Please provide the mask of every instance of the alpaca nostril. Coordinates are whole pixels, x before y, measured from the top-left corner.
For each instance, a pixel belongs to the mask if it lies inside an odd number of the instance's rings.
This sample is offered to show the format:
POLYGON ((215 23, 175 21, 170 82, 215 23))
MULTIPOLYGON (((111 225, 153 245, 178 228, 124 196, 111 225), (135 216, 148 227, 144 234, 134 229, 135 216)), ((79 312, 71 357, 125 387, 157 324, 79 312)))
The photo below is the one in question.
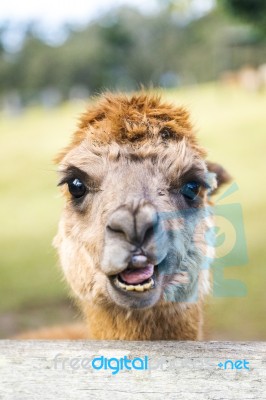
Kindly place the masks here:
POLYGON ((147 262, 147 260, 148 260, 146 256, 142 255, 133 255, 131 259, 131 263, 133 267, 142 267, 146 266, 147 262))
POLYGON ((125 237, 127 241, 131 241, 131 238, 134 234, 134 221, 132 213, 127 208, 122 206, 113 212, 108 221, 106 228, 110 233, 118 236, 122 236, 121 235, 125 237))
POLYGON ((113 232, 117 233, 124 234, 124 231, 120 228, 115 227, 115 228, 109 225, 107 225, 107 229, 113 232))
POLYGON ((152 226, 151 226, 146 230, 144 234, 143 241, 147 241, 145 242, 149 241, 150 237, 151 239, 154 234, 154 226, 152 223, 152 226))
POLYGON ((111 234, 119 236, 124 235, 124 238, 129 242, 137 246, 141 246, 142 244, 150 241, 153 236, 155 232, 154 231, 158 223, 158 217, 154 207, 150 203, 146 203, 143 205, 139 206, 135 209, 129 206, 122 206, 117 209, 113 213, 110 217, 106 228, 111 234))

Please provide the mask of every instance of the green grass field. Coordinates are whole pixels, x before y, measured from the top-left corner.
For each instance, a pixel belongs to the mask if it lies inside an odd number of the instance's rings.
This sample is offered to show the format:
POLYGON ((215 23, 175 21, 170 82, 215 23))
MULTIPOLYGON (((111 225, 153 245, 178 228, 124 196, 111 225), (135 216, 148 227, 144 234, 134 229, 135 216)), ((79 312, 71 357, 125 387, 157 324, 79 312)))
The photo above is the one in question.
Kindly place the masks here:
MULTIPOLYGON (((28 315, 33 306, 42 317, 38 320, 40 324, 48 324, 51 312, 47 312, 47 305, 52 310, 66 300, 68 291, 62 280, 55 253, 51 245, 59 217, 62 201, 56 187, 57 180, 56 169, 51 160, 56 152, 67 143, 76 123, 77 115, 84 110, 85 104, 64 105, 54 110, 30 109, 20 116, 11 118, 1 114, 0 127, 1 144, 0 149, 1 168, 0 181, 1 206, 0 211, 0 315, 28 315)), ((225 165, 240 189, 220 202, 222 204, 239 203, 243 210, 245 231, 248 250, 248 264, 240 266, 236 265, 226 269, 225 278, 237 279, 245 283, 249 293, 244 297, 219 298, 211 296, 208 304, 207 317, 211 338, 245 340, 266 339, 266 268, 265 264, 266 252, 266 189, 264 173, 266 165, 265 159, 266 139, 266 93, 248 93, 239 89, 222 87, 215 85, 205 86, 165 92, 165 96, 179 104, 185 104, 191 111, 193 120, 201 142, 209 150, 209 159, 225 165)))

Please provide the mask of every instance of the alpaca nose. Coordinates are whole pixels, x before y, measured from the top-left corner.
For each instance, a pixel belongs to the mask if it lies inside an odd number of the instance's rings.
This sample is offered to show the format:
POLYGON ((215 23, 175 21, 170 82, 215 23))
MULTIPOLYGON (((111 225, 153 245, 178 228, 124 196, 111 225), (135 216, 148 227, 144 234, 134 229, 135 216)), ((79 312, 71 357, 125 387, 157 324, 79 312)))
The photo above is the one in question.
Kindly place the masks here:
POLYGON ((118 208, 111 216, 108 223, 107 228, 118 235, 124 235, 127 241, 135 245, 140 246, 151 238, 158 223, 158 215, 155 208, 152 204, 148 203, 138 204, 137 207, 132 206, 130 207, 126 205, 118 208))

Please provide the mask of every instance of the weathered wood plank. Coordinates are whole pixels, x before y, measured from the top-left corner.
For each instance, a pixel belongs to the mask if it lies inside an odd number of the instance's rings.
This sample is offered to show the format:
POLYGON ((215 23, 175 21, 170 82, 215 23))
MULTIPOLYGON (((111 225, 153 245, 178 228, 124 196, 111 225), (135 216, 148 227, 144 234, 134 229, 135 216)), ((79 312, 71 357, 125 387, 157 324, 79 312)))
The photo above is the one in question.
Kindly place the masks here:
POLYGON ((0 400, 13 399, 25 400, 36 399, 103 399, 107 398, 118 399, 150 399, 154 400, 161 399, 211 400, 234 399, 266 399, 266 343, 252 342, 243 343, 237 342, 163 342, 75 341, 18 341, 2 340, 0 344, 0 400), (123 370, 114 375, 110 369, 94 370, 91 364, 92 359, 99 356, 120 358, 126 356, 131 359, 148 356, 148 370, 123 370), (242 361, 242 369, 231 369, 231 362, 227 363, 227 370, 217 365, 229 359, 233 361, 244 360, 250 364, 244 364, 251 369, 245 369, 242 361))

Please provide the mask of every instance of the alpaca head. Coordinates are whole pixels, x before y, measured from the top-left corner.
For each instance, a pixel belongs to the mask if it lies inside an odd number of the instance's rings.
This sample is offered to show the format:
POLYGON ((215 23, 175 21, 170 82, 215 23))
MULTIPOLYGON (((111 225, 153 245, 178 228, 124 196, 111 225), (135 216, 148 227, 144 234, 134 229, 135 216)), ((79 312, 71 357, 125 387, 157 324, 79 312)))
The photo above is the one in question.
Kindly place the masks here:
POLYGON ((198 144, 185 109, 163 103, 159 97, 142 94, 128 98, 122 95, 105 95, 82 116, 78 131, 74 135, 71 143, 58 156, 60 183, 65 199, 65 204, 57 235, 54 241, 59 253, 62 267, 67 280, 78 298, 86 302, 115 304, 125 308, 145 308, 168 301, 187 301, 196 294, 202 295, 206 288, 206 273, 211 255, 208 251, 212 235, 207 235, 212 223, 209 195, 222 183, 228 179, 226 172, 215 164, 208 164, 205 160, 206 153, 198 144), (200 279, 201 274, 205 275, 204 279, 200 279))

